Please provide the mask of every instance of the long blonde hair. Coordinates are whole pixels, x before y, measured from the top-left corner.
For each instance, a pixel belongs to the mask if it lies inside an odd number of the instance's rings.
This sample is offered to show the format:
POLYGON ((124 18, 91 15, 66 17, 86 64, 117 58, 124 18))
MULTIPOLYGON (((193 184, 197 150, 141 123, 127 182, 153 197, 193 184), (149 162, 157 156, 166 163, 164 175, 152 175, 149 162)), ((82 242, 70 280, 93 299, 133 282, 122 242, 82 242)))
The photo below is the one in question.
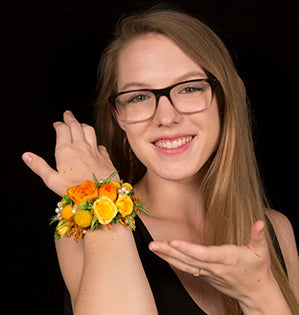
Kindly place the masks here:
MULTIPOLYGON (((114 164, 119 171, 121 177, 126 180, 131 176, 133 181, 138 181, 144 174, 145 168, 130 149, 124 133, 120 128, 113 117, 112 109, 108 99, 117 89, 118 56, 124 47, 138 36, 151 32, 163 34, 172 40, 207 72, 219 81, 215 91, 222 121, 220 140, 218 150, 212 158, 202 185, 205 192, 207 215, 208 229, 206 244, 227 244, 246 245, 249 241, 251 226, 258 220, 265 220, 265 210, 268 206, 261 182, 255 157, 251 133, 251 122, 249 106, 244 85, 235 68, 229 53, 222 42, 209 27, 197 19, 187 14, 171 10, 151 10, 142 14, 130 16, 121 20, 117 26, 114 39, 104 51, 100 60, 98 95, 96 103, 97 115, 97 127, 99 142, 106 146, 114 164)), ((294 314, 299 313, 298 304, 276 254, 267 226, 265 226, 266 237, 269 245, 272 265, 272 271, 284 295, 294 314)), ((225 309, 225 314, 243 314, 237 300, 224 295, 225 309)))

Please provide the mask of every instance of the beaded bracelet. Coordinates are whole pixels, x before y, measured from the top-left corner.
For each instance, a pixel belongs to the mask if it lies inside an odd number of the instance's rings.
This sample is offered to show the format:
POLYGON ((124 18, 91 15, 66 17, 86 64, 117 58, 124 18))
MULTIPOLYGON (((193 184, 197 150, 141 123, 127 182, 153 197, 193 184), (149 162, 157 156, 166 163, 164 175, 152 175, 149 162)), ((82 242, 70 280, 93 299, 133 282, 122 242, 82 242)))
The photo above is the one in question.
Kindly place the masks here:
POLYGON ((86 180, 79 185, 69 188, 61 201, 57 203, 57 208, 55 209, 56 215, 52 217, 50 224, 58 221, 54 236, 55 240, 59 240, 62 236, 73 237, 76 242, 83 238, 88 230, 94 231, 100 227, 100 225, 105 225, 110 230, 110 224, 120 223, 124 225, 129 226, 132 231, 136 229, 134 217, 142 212, 151 217, 149 212, 144 209, 145 204, 135 197, 135 191, 130 183, 116 182, 111 182, 111 179, 118 173, 114 172, 105 180, 98 181, 93 173, 94 182, 86 180))

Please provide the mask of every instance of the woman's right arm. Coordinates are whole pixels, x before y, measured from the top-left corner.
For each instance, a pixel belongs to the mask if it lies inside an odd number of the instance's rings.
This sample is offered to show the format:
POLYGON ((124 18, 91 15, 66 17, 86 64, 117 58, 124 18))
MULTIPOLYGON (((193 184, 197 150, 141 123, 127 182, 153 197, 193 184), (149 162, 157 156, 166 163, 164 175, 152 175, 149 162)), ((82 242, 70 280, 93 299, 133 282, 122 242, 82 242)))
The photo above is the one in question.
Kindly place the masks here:
MULTIPOLYGON (((135 245, 132 233, 126 227, 116 224, 110 232, 105 227, 94 232, 87 232, 84 241, 77 243, 72 239, 62 237, 56 244, 58 258, 62 274, 71 296, 72 304, 76 314, 157 314, 155 303, 135 245)), ((95 133, 93 128, 84 124, 82 125, 77 121, 71 112, 67 111, 64 115, 64 122, 59 122, 54 124, 57 136, 55 152, 56 164, 56 170, 51 168, 44 159, 32 153, 28 152, 23 155, 23 159, 33 172, 40 176, 46 185, 58 195, 63 196, 66 190, 71 186, 78 184, 87 179, 92 179, 92 172, 100 179, 107 178, 115 169, 105 148, 97 145, 95 133)))
POLYGON ((72 305, 73 311, 77 299, 81 281, 83 269, 84 257, 84 242, 82 239, 77 243, 71 238, 63 237, 56 241, 55 242, 56 250, 60 268, 64 281, 69 293, 71 298, 72 305))
POLYGON ((136 248, 132 232, 125 226, 117 224, 109 231, 105 227, 93 232, 88 232, 84 239, 84 260, 82 277, 74 309, 76 315, 90 314, 117 315, 121 314, 132 315, 151 315, 158 314, 153 296, 136 248))
POLYGON ((81 240, 77 244, 73 239, 63 238, 56 242, 57 253, 62 274, 71 297, 72 305, 75 314, 81 315, 85 314, 118 315, 120 314, 137 315, 141 314, 148 315, 158 314, 156 308, 154 299, 137 251, 132 233, 127 227, 118 224, 113 226, 109 232, 104 226, 96 231, 87 233, 83 241, 81 240))

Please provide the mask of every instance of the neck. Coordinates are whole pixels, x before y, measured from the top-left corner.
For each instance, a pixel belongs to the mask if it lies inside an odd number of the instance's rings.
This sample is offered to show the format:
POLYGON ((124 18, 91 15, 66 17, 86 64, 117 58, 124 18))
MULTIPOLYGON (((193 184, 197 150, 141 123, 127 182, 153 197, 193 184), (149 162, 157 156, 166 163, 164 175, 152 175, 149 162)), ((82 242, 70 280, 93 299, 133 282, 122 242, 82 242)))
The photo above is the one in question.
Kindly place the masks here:
POLYGON ((177 220, 181 222, 187 221, 191 222, 204 217, 205 212, 204 209, 204 197, 200 187, 201 183, 202 175, 199 173, 191 177, 177 181, 168 180, 160 177, 152 172, 148 171, 136 186, 136 195, 142 199, 147 205, 147 207, 154 218, 170 220, 177 220))

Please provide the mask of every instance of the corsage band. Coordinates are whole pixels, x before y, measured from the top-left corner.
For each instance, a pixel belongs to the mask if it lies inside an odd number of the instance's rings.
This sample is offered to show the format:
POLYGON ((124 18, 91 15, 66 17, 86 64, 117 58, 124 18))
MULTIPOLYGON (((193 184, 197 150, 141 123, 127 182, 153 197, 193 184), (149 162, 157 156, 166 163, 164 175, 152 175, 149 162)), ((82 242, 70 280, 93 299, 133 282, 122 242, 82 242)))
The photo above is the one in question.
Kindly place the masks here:
POLYGON ((118 223, 129 226, 132 231, 136 229, 134 217, 142 213, 151 216, 144 208, 145 204, 135 197, 135 191, 131 184, 120 182, 111 182, 111 179, 118 173, 114 172, 107 179, 98 181, 93 173, 94 182, 86 180, 79 185, 74 186, 68 189, 62 200, 57 204, 57 208, 55 209, 56 215, 52 217, 50 224, 58 221, 54 236, 55 240, 59 240, 62 236, 73 237, 76 242, 83 238, 88 230, 94 231, 100 227, 100 225, 104 225, 110 230, 110 225, 118 223))

